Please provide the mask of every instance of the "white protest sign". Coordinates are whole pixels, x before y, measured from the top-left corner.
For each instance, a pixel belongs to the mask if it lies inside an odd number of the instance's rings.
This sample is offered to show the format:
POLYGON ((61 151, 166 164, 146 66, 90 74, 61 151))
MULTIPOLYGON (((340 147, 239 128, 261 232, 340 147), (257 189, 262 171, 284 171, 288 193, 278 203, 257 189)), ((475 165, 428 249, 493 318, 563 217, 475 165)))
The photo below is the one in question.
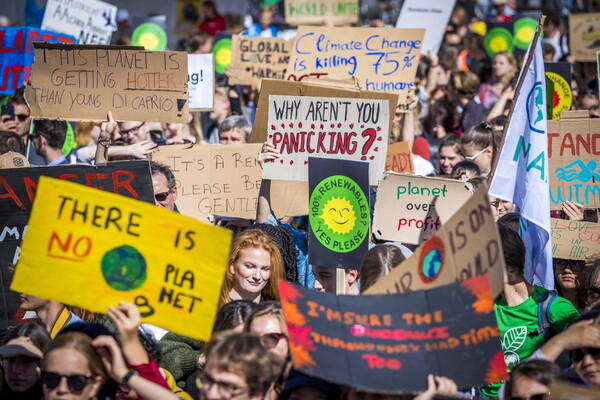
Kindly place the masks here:
POLYGON ((46 6, 41 28, 42 29, 68 34, 73 36, 78 39, 78 44, 110 44, 112 32, 116 30, 116 19, 117 7, 111 4, 98 0, 48 0, 46 6))
POLYGON ((421 54, 426 54, 430 50, 433 54, 437 54, 443 38, 450 15, 454 7, 455 0, 448 0, 444 1, 436 0, 405 0, 396 24, 396 28, 425 28, 425 34, 421 50, 421 54))
POLYGON ((270 95, 269 100, 268 123, 267 135, 269 140, 281 153, 280 158, 264 165, 263 178, 278 180, 308 181, 308 157, 314 157, 369 161, 369 180, 371 185, 376 185, 385 167, 389 129, 389 100, 349 98, 270 95))
POLYGON ((189 103, 190 110, 207 110, 213 108, 214 80, 214 67, 212 54, 188 54, 188 81, 189 103))

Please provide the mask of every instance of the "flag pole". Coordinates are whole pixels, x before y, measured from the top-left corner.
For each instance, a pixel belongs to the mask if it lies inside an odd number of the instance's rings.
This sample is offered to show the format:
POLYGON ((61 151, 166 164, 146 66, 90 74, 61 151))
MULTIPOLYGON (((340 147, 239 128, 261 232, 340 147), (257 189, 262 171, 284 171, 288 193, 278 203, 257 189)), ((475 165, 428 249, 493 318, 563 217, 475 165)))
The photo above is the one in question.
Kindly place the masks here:
POLYGON ((527 57, 519 75, 515 90, 515 94, 511 104, 507 118, 507 123, 502 133, 499 143, 498 148, 494 149, 494 153, 492 165, 490 172, 488 175, 488 184, 491 184, 496 169, 498 164, 500 155, 505 141, 509 126, 511 122, 515 106, 522 87, 525 76, 530 65, 531 64, 540 33, 546 17, 546 15, 542 14, 538 22, 535 33, 527 53, 527 57))

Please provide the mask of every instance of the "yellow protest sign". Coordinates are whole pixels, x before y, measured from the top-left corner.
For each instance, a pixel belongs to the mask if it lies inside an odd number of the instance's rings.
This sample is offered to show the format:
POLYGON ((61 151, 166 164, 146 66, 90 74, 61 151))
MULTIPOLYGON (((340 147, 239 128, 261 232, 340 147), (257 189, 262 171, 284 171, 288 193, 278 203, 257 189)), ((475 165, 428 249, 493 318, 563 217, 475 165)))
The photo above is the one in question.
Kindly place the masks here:
POLYGON ((11 286, 12 290, 84 308, 94 312, 105 313, 109 306, 124 301, 138 305, 144 321, 174 332, 201 340, 208 340, 211 334, 230 247, 231 233, 226 229, 214 227, 191 218, 138 201, 70 182, 41 177, 30 217, 28 231, 22 245, 22 251, 11 286))

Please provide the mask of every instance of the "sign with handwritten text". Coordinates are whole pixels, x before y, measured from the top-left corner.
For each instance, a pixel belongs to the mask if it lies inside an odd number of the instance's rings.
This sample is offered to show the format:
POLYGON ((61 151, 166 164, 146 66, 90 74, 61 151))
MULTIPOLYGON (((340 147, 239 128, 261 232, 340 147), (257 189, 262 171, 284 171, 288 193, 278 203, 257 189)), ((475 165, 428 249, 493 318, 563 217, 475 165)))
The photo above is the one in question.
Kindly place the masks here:
POLYGON ((388 145, 387 155, 386 156, 385 171, 391 171, 399 173, 405 173, 414 174, 414 166, 410 146, 410 142, 404 141, 406 142, 398 142, 388 145))
POLYGON ((285 22, 291 25, 311 24, 315 25, 319 25, 328 20, 332 25, 349 25, 358 22, 359 12, 359 0, 315 0, 308 2, 304 0, 286 0, 285 5, 285 22))
POLYGON ((505 270, 503 254, 494 216, 491 209, 486 190, 475 190, 472 197, 431 237, 415 250, 413 256, 396 267, 385 277, 367 290, 366 294, 402 293, 410 291, 433 288, 487 274, 489 277, 493 295, 497 295, 503 289, 505 280, 505 270))
POLYGON ((455 180, 403 174, 387 173, 379 183, 374 215, 373 230, 378 238, 410 244, 421 244, 438 230, 442 224, 448 221, 472 195, 463 182, 455 180))
POLYGON ((107 313, 108 307, 122 301, 137 304, 144 321, 176 333, 202 340, 209 340, 217 309, 218 299, 227 263, 231 238, 231 232, 155 206, 69 182, 41 177, 21 255, 11 286, 12 290, 79 307, 98 313, 107 313))
POLYGON ((290 53, 293 40, 287 40, 280 38, 249 37, 242 35, 232 35, 232 44, 231 63, 228 70, 229 79, 231 84, 250 85, 254 85, 260 88, 260 84, 263 78, 274 79, 284 79, 285 73, 289 63, 290 53))
POLYGON ((268 124, 268 140, 281 152, 281 158, 265 164, 263 175, 264 179, 274 179, 304 181, 308 181, 308 157, 330 158, 368 161, 370 165, 369 178, 370 185, 377 185, 378 180, 384 169, 389 130, 389 105, 388 100, 339 98, 329 98, 302 96, 285 96, 271 95, 269 99, 268 124))
POLYGON ((572 201, 584 204, 585 209, 600 208, 600 119, 590 118, 587 109, 577 111, 561 111, 561 120, 548 120, 548 145, 550 200, 551 210, 561 210, 563 201, 572 201))
POLYGON ((118 121, 149 121, 187 123, 189 105, 187 88, 188 80, 187 54, 183 52, 146 51, 142 48, 101 46, 46 44, 36 44, 32 76, 26 88, 25 94, 33 118, 100 121, 106 120, 108 110, 112 110, 113 117, 118 121))
POLYGON ((296 369, 324 380, 364 390, 392 393, 422 391, 427 388, 427 374, 444 376, 454 380, 459 387, 468 387, 500 381, 507 377, 506 366, 500 345, 499 334, 494 312, 494 301, 488 278, 484 275, 430 290, 390 295, 360 296, 341 296, 309 290, 297 284, 280 281, 279 288, 283 312, 288 328, 292 361, 296 369))
POLYGON ((600 224, 582 221, 574 221, 551 218, 552 240, 552 252, 553 258, 558 258, 576 260, 585 260, 587 257, 600 252, 600 224))
POLYGON ((569 15, 569 47, 570 53, 578 62, 589 61, 595 61, 595 57, 596 51, 600 50, 600 13, 597 12, 593 13, 574 13, 569 15))
POLYGON ((352 27, 320 27, 300 26, 298 30, 285 79, 301 81, 309 77, 335 79, 347 79, 355 76, 362 90, 395 93, 399 95, 399 104, 404 104, 409 89, 413 89, 425 29, 372 28, 352 27))

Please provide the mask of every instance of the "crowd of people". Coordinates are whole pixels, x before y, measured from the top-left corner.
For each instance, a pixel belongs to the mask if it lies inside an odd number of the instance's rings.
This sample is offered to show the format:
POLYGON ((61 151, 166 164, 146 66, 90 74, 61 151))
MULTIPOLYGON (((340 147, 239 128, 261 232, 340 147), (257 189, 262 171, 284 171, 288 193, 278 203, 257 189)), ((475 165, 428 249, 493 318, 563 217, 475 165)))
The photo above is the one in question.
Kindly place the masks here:
MULTIPOLYGON (((291 345, 276 283, 282 278, 322 292, 360 295, 413 254, 415 247, 372 237, 369 251, 353 268, 345 270, 341 291, 335 267, 308 264, 308 217, 275 215, 271 202, 271 181, 262 179, 255 220, 214 216, 213 223, 231 230, 234 234, 211 341, 207 343, 143 323, 137 306, 120 302, 101 315, 47 299, 21 294, 21 308, 31 315, 0 335, 0 398, 5 399, 290 399, 413 399, 426 400, 438 397, 528 399, 545 400, 554 381, 568 381, 600 390, 600 254, 591 254, 585 260, 553 259, 555 291, 536 286, 524 278, 526 248, 519 235, 519 209, 513 203, 490 197, 490 204, 497 221, 507 272, 505 287, 495 301, 495 312, 509 377, 507 382, 461 389, 448 377, 428 375, 423 393, 383 394, 338 385, 294 370, 291 360, 291 345)), ((509 22, 523 5, 515 0, 457 0, 438 54, 422 54, 413 89, 408 95, 408 111, 394 114, 388 142, 409 141, 416 175, 445 177, 466 182, 474 190, 487 190, 486 179, 499 152, 523 58, 503 50, 488 58, 482 35, 472 28, 479 22, 509 22)), ((222 78, 214 90, 214 110, 192 113, 179 131, 175 124, 143 121, 115 121, 107 109, 107 122, 70 122, 32 118, 22 88, 0 100, 9 112, 0 116, 0 157, 6 154, 16 163, 7 166, 53 166, 71 164, 99 165, 108 161, 148 159, 158 146, 180 143, 231 145, 249 143, 258 90, 249 86, 231 86, 222 78)), ((187 10, 198 31, 178 43, 179 49, 194 53, 210 53, 214 35, 220 31, 267 37, 289 37, 294 33, 285 24, 279 1, 266 1, 250 10, 247 25, 239 14, 220 15, 216 1, 204 1, 200 15, 187 10)), ((570 55, 565 32, 566 14, 590 10, 588 5, 572 0, 545 11, 543 47, 546 61, 569 62, 572 70, 573 109, 589 110, 591 117, 600 116, 597 77, 589 63, 579 62, 570 55)), ((168 166, 150 160, 155 205, 177 213, 178 179, 168 166)), ((400 9, 398 1, 382 0, 363 17, 365 25, 375 27, 394 26, 400 9)), ((583 204, 567 201, 552 217, 568 220, 598 222, 598 210, 584 209, 583 204)), ((118 44, 130 44, 126 12, 119 11, 119 28, 112 40, 118 44)), ((261 165, 280 156, 274 145, 266 141, 257 157, 261 165)))

